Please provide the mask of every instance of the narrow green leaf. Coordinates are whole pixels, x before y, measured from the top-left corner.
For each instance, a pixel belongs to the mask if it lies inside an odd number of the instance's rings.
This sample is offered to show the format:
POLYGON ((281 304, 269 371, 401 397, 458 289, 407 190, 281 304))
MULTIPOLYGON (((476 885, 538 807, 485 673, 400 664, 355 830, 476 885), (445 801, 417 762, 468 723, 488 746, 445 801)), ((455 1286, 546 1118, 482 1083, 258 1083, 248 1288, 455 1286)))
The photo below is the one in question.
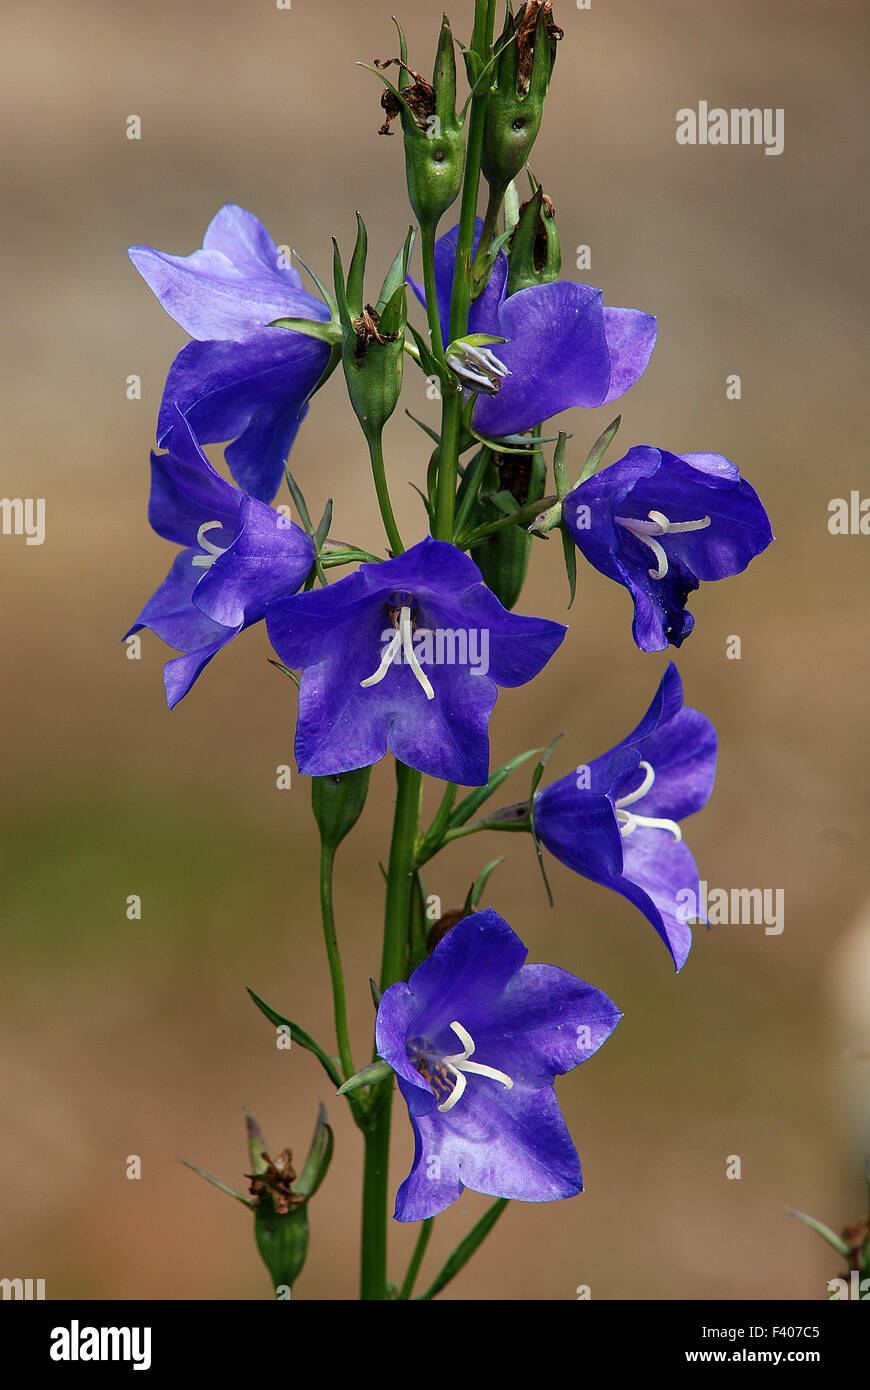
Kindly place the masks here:
POLYGON ((850 1253, 848 1245, 837 1234, 824 1224, 809 1216, 789 1207, 785 1207, 786 1212, 807 1225, 823 1238, 826 1242, 844 1258, 848 1258, 850 1253))
POLYGON ((289 1029, 292 1041, 297 1043, 317 1057, 326 1072, 337 1088, 342 1084, 342 1078, 335 1063, 308 1033, 273 1009, 248 988, 248 992, 253 1001, 265 1016, 277 1027, 285 1027, 289 1029))
POLYGON ((441 442, 440 434, 406 409, 405 414, 416 424, 439 446, 441 442))
POLYGON ((449 1258, 432 1284, 416 1301, 430 1301, 454 1278, 459 1274, 492 1229, 508 1204, 508 1198, 499 1198, 483 1215, 449 1258))

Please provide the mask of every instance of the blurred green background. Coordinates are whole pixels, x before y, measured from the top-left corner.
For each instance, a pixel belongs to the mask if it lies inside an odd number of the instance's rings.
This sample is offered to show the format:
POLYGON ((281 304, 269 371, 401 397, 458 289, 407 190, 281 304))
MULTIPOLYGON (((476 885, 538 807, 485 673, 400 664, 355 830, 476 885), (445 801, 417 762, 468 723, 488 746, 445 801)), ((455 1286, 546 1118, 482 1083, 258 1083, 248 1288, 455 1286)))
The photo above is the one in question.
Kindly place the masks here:
MULTIPOLYGON (((48 1298, 265 1298, 269 1292, 245 1213, 177 1163, 186 1157, 236 1186, 246 1165, 242 1104, 254 1110, 272 1146, 304 1152, 322 1095, 338 1132, 334 1168, 312 1207, 312 1250, 298 1298, 355 1297, 361 1144, 309 1054, 280 1052, 246 985, 332 1044, 306 778, 277 791, 275 766, 290 761, 296 697, 267 661, 262 627, 233 642, 171 717, 163 700, 161 643, 145 633, 141 661, 129 661, 119 639, 168 568, 173 549, 147 529, 148 454, 166 369, 185 336, 162 312, 124 255, 136 241, 186 255, 222 202, 238 201, 325 273, 333 234, 349 249, 357 207, 370 227, 373 277, 385 269, 407 227, 401 140, 378 138, 380 85, 354 62, 396 52, 389 8, 328 0, 113 3, 8 0, 0 13, 2 79, 4 495, 47 498, 46 544, 3 536, 3 981, 0 1154, 0 1276, 45 1277, 48 1298), (142 896, 142 920, 126 920, 127 895, 142 896), (126 400, 128 375, 142 376, 142 401, 126 400), (125 138, 127 115, 141 116, 142 140, 125 138), (142 1156, 141 1181, 124 1176, 129 1154, 142 1156)), ((821 1298, 840 1261, 783 1210, 788 1202, 839 1227, 862 1212, 870 1062, 842 1060, 843 1047, 870 1047, 870 903, 868 899, 868 537, 828 534, 828 500, 870 487, 866 466, 865 168, 859 150, 867 18, 858 2, 596 0, 589 12, 556 5, 565 34, 533 168, 557 206, 567 272, 659 317, 659 345, 644 379, 623 402, 619 442, 724 452, 738 463, 768 504, 778 542, 743 575, 694 596, 697 629, 678 657, 688 700, 714 719, 722 741, 717 793, 686 834, 708 884, 785 890, 785 931, 733 925, 702 933, 680 978, 651 928, 625 901, 552 866, 556 908, 548 909, 529 844, 513 839, 490 893, 538 960, 557 962, 612 994, 626 1015, 606 1049, 557 1088, 582 1159, 587 1192, 569 1203, 512 1209, 445 1298, 572 1299, 582 1283, 598 1298, 821 1298), (785 152, 676 145, 675 111, 698 103, 785 108, 785 152), (574 273, 572 247, 591 246, 591 270, 574 273), (742 400, 726 400, 725 376, 741 375, 742 400), (742 1179, 726 1179, 727 1156, 741 1156, 742 1179), (730 635, 742 638, 742 659, 725 658, 730 635)), ((667 659, 634 650, 626 592, 583 567, 567 643, 533 687, 500 695, 492 728, 495 761, 567 730, 550 766, 558 775, 616 743, 644 711, 667 659)), ((339 855, 337 902, 358 1056, 368 1039, 393 781, 378 767, 364 820, 339 855)), ((335 534, 381 548, 362 439, 336 377, 316 400, 293 452, 293 468, 314 510, 335 497, 335 534)), ((401 529, 419 535, 426 440, 401 414, 388 426, 388 461, 401 529)), ((427 875, 445 908, 459 903, 479 866, 506 847, 496 838, 454 846, 427 875)), ((521 610, 565 618, 566 588, 558 543, 538 544, 521 610)), ((413 66, 430 68, 441 6, 401 0, 413 66)), ((437 1223, 428 1269, 464 1235, 487 1201, 469 1192, 437 1223)), ((575 466, 612 410, 568 413, 575 466)), ((411 1160, 411 1131, 399 1106, 393 1157, 397 1183, 411 1160)), ((421 378, 408 372, 404 404, 435 423, 421 378)), ((393 1273, 400 1276, 414 1230, 392 1227, 393 1273)), ((469 2, 450 10, 459 37, 470 30, 469 2)))

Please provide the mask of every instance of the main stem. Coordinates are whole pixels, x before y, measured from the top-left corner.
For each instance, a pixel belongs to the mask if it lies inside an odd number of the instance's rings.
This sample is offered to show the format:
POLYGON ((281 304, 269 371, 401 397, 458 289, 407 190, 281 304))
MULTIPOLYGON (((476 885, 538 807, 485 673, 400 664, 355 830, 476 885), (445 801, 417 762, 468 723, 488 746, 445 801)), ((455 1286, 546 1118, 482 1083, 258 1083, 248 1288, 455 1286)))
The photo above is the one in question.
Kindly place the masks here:
MULTIPOLYGON (((484 76, 472 98, 468 124, 468 139, 449 320, 450 342, 466 334, 471 296, 471 274, 474 245, 474 236, 489 85, 489 76, 484 76)), ((442 404, 442 422, 435 518, 432 529, 434 537, 448 541, 453 541, 453 517, 457 479, 463 396, 460 391, 445 393, 442 404)), ((472 46, 483 66, 489 59, 492 47, 495 17, 495 0, 478 0, 472 46)))
MULTIPOLYGON (((414 854, 418 823, 422 774, 396 761, 397 793, 387 879, 385 926, 380 986, 382 991, 402 978, 405 973, 413 880, 414 854)), ((387 1209, 390 1132, 393 1077, 374 1088, 370 1124, 365 1137, 365 1156, 362 1223, 361 1299, 383 1301, 387 1296, 387 1209)))

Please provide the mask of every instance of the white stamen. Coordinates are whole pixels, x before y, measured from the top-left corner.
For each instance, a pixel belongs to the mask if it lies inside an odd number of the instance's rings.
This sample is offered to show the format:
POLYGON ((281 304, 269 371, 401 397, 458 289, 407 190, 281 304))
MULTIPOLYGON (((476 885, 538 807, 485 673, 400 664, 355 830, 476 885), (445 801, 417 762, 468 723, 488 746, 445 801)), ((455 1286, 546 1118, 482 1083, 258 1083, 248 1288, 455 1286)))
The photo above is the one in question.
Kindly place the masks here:
POLYGON ((412 630, 409 607, 403 607, 400 612, 399 629, 401 636, 403 651, 405 659, 410 666, 417 680, 423 689, 427 699, 431 700, 435 698, 435 692, 430 682, 421 667, 413 648, 412 630))
POLYGON ((654 537, 669 534, 703 530, 711 524, 711 519, 708 515, 699 520, 682 522, 671 522, 664 513, 651 509, 648 513, 649 520, 631 518, 615 517, 615 522, 635 536, 637 540, 652 550, 657 562, 656 569, 650 568, 649 573, 652 578, 659 579, 666 577, 668 570, 668 557, 663 547, 654 537))
POLYGON ((639 826, 669 830, 673 834, 675 842, 682 841, 682 833, 680 825, 671 819, 648 817, 626 810, 626 807, 638 801, 648 793, 654 783, 655 773, 653 767, 647 761, 641 761, 638 766, 638 770, 644 770, 644 777, 640 786, 633 791, 616 800, 614 804, 617 820, 620 825, 620 834, 624 837, 628 836, 639 826))
POLYGON ((201 524, 197 533, 197 543, 205 553, 200 555, 193 555, 191 564, 196 567, 209 568, 219 556, 225 553, 225 549, 216 545, 207 539, 206 533, 212 530, 222 528, 222 522, 215 520, 201 524))
POLYGON ((437 1107, 440 1112, 446 1112, 456 1104, 463 1094, 467 1083, 464 1073, 473 1073, 498 1082, 510 1090, 513 1086, 513 1080, 505 1073, 495 1068, 468 1060, 475 1051, 475 1044, 471 1036, 461 1023, 454 1021, 450 1025, 464 1047, 461 1053, 441 1058, 442 1063, 456 1078, 453 1089, 447 1099, 437 1107))
POLYGON ((402 650, 404 657, 429 700, 435 699, 435 691, 421 667, 413 648, 413 641, 410 606, 403 606, 400 610, 400 615, 396 631, 385 650, 378 668, 374 674, 360 682, 361 687, 371 687, 383 680, 398 651, 402 650))

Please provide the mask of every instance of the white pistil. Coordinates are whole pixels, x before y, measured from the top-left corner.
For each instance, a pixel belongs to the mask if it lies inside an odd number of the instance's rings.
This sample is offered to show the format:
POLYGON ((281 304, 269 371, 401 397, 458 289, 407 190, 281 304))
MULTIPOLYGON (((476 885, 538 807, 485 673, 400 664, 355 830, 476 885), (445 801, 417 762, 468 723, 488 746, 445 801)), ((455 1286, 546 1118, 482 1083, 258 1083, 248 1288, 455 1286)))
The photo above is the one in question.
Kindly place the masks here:
POLYGON ((615 522, 627 530, 652 551, 657 563, 656 569, 649 568, 649 575, 655 579, 662 579, 668 574, 668 557, 663 547, 655 537, 668 534, 697 531, 707 528, 712 523, 709 515, 699 520, 682 522, 672 522, 661 511, 651 510, 648 513, 649 520, 631 518, 615 517, 615 522))
POLYGON ((413 648, 413 637, 410 606, 403 606, 400 610, 396 631, 385 650, 378 668, 374 674, 360 682, 361 687, 371 687, 382 681, 401 648, 405 659, 429 700, 435 699, 435 692, 419 662, 413 648))
POLYGON ((205 553, 192 556, 192 563, 194 567, 208 568, 212 566, 217 558, 225 553, 225 549, 216 545, 207 539, 207 532, 216 529, 222 529, 222 524, 219 520, 204 523, 199 527, 197 535, 197 543, 205 553))
POLYGON ((455 1021, 449 1026, 457 1035, 464 1049, 461 1053, 441 1058, 443 1066, 456 1077, 453 1089, 447 1099, 437 1107, 440 1112, 446 1112, 456 1104, 463 1094, 467 1084, 465 1073, 477 1074, 498 1082, 510 1090, 513 1086, 513 1080, 505 1073, 495 1068, 469 1060, 475 1050, 475 1044, 471 1036, 461 1023, 455 1021))
POLYGON ((683 839, 680 825, 671 819, 647 817, 624 809, 643 798, 649 791, 654 783, 655 773, 653 768, 647 761, 641 761, 637 768, 644 771, 643 781, 638 788, 615 801, 614 806, 617 819, 620 825, 620 832, 623 837, 628 836, 639 826, 669 830, 677 843, 683 839))

